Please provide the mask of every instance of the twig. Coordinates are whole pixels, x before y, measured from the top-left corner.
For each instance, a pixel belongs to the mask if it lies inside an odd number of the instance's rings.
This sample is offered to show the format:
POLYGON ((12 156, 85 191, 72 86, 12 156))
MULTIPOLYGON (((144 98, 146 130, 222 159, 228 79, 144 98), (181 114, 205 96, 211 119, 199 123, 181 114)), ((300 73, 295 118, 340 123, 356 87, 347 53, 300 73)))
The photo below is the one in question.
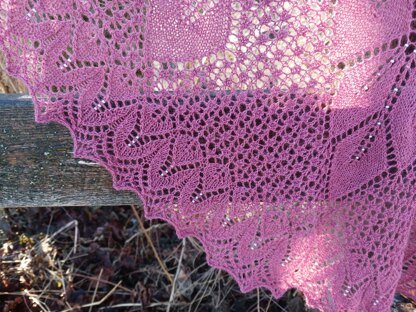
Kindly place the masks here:
POLYGON ((132 204, 131 207, 135 216, 138 221, 141 230, 145 236, 155 256, 165 275, 171 284, 173 284, 173 281, 171 276, 166 267, 166 266, 159 256, 155 247, 151 239, 144 226, 143 222, 138 214, 136 207, 132 204))
POLYGON ((78 237, 79 235, 78 225, 78 221, 76 220, 74 221, 76 221, 75 225, 74 242, 74 254, 78 253, 77 252, 78 237))
MULTIPOLYGON (((231 279, 227 278, 229 279, 226 279, 225 287, 222 289, 221 293, 223 298, 218 302, 217 307, 220 307, 224 300, 226 300, 228 295, 232 289, 232 283, 230 283, 231 279)), ((221 284, 219 284, 218 287, 219 290, 221 284)), ((220 297, 220 292, 219 295, 220 297)))
POLYGON ((172 286, 171 292, 169 300, 169 304, 168 304, 166 312, 170 312, 171 303, 172 303, 174 299, 175 287, 177 279, 179 275, 183 258, 184 252, 186 245, 186 239, 185 237, 182 241, 182 248, 179 259, 177 268, 172 286))
MULTIPOLYGON (((123 281, 119 281, 113 289, 108 293, 99 301, 83 305, 79 308, 85 308, 99 305, 101 304, 108 299, 122 282, 123 281)), ((72 307, 71 309, 67 309, 60 312, 68 312, 73 311, 72 307)))
MULTIPOLYGON (((135 307, 140 307, 144 306, 140 303, 124 303, 122 304, 117 304, 105 307, 101 307, 100 306, 99 311, 104 310, 111 308, 116 308, 135 307)), ((152 303, 146 306, 149 308, 150 308, 169 305, 168 304, 168 302, 155 302, 157 303, 152 303)), ((181 303, 181 305, 186 305, 182 303, 181 303)))
POLYGON ((73 226, 74 226, 75 231, 74 244, 74 253, 76 253, 76 250, 78 238, 78 221, 76 220, 74 220, 68 223, 64 226, 59 229, 50 236, 49 237, 45 237, 42 241, 48 242, 52 241, 55 237, 56 236, 67 229, 73 226))
POLYGON ((26 307, 30 312, 30 308, 27 302, 26 296, 22 296, 23 299, 26 307))
MULTIPOLYGON (((29 293, 25 290, 24 291, 16 292, 0 292, 0 296, 11 296, 9 295, 18 296, 28 296, 32 295, 32 293, 41 293, 44 291, 42 290, 31 290, 31 293, 29 293)), ((56 291, 52 290, 51 290, 48 292, 58 294, 61 292, 57 290, 56 291)), ((44 297, 48 299, 52 299, 51 297, 45 296, 44 297)))
MULTIPOLYGON (((98 280, 96 283, 96 287, 95 287, 91 302, 94 302, 98 288, 100 281, 103 270, 103 268, 101 268, 99 273, 98 280)), ((92 310, 92 306, 89 307, 89 312, 93 311, 92 310)))
MULTIPOLYGON (((150 232, 155 229, 168 225, 168 223, 165 223, 161 224, 155 224, 146 229, 146 232, 150 232)), ((134 234, 124 242, 127 244, 133 240, 135 238, 141 235, 141 234, 142 233, 138 232, 134 234)))
POLYGON ((268 312, 269 309, 272 301, 272 296, 270 296, 268 303, 266 307, 266 312, 268 312))
MULTIPOLYGON (((50 288, 51 282, 52 284, 52 279, 49 279, 49 280, 46 286, 43 285, 43 287, 42 291, 38 297, 42 297, 44 293, 48 291, 50 288)), ((52 275, 54 275, 54 273, 52 273, 52 271, 48 269, 45 269, 52 275)))
POLYGON ((203 298, 204 298, 206 292, 210 281, 211 281, 211 277, 215 271, 215 269, 211 268, 210 268, 206 274, 206 278, 207 280, 204 284, 202 288, 199 290, 190 304, 188 312, 189 311, 198 311, 198 308, 201 303, 203 298), (194 303, 194 302, 199 298, 199 300, 197 306, 194 310, 191 310, 192 307, 194 303), (197 296, 200 294, 203 289, 203 292, 201 296, 199 297, 197 296))
POLYGON ((39 296, 31 294, 29 290, 25 289, 24 292, 25 293, 27 294, 28 299, 34 303, 41 308, 42 311, 46 312, 50 312, 50 309, 43 303, 37 298, 41 296, 39 296))
POLYGON ((118 304, 105 307, 102 307, 98 310, 105 310, 115 308, 119 308, 136 307, 141 308, 143 305, 140 303, 125 303, 121 304, 118 304))
POLYGON ((260 312, 260 292, 258 287, 257 290, 257 311, 260 312))
MULTIPOLYGON (((73 273, 73 276, 76 277, 86 278, 97 282, 98 278, 94 276, 88 276, 83 274, 77 273, 73 273)), ((119 286, 119 289, 123 290, 132 295, 133 296, 137 295, 135 291, 130 289, 123 286, 119 286)), ((104 283, 110 285, 115 286, 118 285, 114 283, 107 280, 101 280, 101 283, 104 283)))
POLYGON ((188 239, 195 249, 196 249, 201 253, 205 253, 204 249, 203 248, 199 242, 193 237, 189 237, 188 239))

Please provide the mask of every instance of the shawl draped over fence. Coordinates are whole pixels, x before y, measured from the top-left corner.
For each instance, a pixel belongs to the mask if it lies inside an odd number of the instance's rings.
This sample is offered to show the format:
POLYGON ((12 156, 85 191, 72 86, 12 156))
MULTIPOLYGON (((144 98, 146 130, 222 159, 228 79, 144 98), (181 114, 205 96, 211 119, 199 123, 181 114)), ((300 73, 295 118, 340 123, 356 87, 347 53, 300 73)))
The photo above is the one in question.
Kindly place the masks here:
POLYGON ((264 286, 277 298, 292 286, 305 293, 307 304, 325 311, 388 311, 396 291, 416 299, 416 227, 414 223, 416 202, 416 2, 412 0, 18 0, 0 0, 0 45, 6 58, 6 71, 24 82, 33 98, 36 123, 56 122, 68 128, 74 141, 74 157, 95 160, 112 174, 114 189, 135 191, 143 203, 146 217, 162 219, 173 225, 180 237, 195 236, 203 244, 209 265, 226 271, 235 278, 243 292, 264 286))

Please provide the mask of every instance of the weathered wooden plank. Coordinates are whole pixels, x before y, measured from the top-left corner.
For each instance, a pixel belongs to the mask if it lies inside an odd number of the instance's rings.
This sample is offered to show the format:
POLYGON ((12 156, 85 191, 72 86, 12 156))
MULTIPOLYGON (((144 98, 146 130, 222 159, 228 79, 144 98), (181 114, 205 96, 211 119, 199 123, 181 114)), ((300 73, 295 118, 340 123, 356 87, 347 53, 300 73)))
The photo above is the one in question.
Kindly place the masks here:
POLYGON ((87 160, 74 159, 72 152, 73 144, 69 131, 63 126, 56 123, 42 124, 35 124, 33 106, 29 95, 12 95, 0 94, 0 208, 9 207, 62 206, 96 206, 134 204, 140 204, 138 197, 133 192, 125 191, 117 191, 112 188, 111 175, 103 168, 87 160))

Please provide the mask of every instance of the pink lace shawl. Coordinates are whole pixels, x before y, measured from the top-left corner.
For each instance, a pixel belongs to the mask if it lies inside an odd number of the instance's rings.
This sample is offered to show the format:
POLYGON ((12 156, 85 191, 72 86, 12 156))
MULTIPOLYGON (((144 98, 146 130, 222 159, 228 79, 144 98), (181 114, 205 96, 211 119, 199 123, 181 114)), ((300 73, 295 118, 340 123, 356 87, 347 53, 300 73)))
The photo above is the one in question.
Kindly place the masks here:
POLYGON ((179 237, 194 236, 203 243, 209 265, 225 270, 235 278, 243 292, 264 286, 278 298, 290 286, 305 292, 307 304, 325 311, 389 311, 395 291, 416 297, 416 229, 413 224, 416 201, 416 2, 412 0, 123 0, 106 1, 86 0, 0 0, 0 44, 6 56, 8 73, 23 80, 33 96, 37 123, 56 122, 68 127, 74 141, 74 157, 94 160, 112 173, 114 188, 135 191, 143 203, 146 217, 166 220, 174 226, 179 237))

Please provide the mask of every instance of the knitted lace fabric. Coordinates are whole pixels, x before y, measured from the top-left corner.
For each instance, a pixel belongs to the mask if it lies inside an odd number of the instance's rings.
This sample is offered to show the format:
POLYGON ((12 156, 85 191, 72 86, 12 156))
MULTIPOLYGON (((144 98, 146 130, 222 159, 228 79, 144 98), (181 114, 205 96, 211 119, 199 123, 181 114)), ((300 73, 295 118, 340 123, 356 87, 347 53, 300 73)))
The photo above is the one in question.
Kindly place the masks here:
POLYGON ((264 286, 278 298, 291 286, 303 291, 308 305, 324 311, 388 311, 396 291, 416 298, 416 229, 413 224, 416 199, 416 2, 412 0, 70 0, 0 0, 0 44, 7 60, 7 73, 24 80, 33 99, 37 123, 56 122, 68 128, 73 138, 75 157, 93 160, 112 173, 114 188, 135 191, 143 202, 146 217, 166 220, 174 226, 179 237, 194 236, 202 242, 210 265, 225 270, 235 278, 243 292, 264 286))

